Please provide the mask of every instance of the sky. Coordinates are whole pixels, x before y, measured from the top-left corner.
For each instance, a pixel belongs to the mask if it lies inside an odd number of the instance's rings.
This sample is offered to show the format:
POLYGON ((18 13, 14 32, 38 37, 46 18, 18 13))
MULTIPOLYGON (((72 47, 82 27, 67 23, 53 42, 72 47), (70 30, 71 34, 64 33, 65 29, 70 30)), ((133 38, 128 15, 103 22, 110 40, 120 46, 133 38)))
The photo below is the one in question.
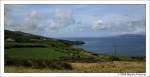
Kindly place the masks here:
POLYGON ((111 4, 88 4, 90 5, 84 4, 79 5, 77 4, 68 5, 62 4, 12 4, 5 4, 4 16, 5 18, 5 29, 15 31, 20 31, 33 34, 45 36, 50 37, 99 37, 112 36, 128 34, 145 34, 146 22, 145 9, 145 5, 139 4, 111 4))

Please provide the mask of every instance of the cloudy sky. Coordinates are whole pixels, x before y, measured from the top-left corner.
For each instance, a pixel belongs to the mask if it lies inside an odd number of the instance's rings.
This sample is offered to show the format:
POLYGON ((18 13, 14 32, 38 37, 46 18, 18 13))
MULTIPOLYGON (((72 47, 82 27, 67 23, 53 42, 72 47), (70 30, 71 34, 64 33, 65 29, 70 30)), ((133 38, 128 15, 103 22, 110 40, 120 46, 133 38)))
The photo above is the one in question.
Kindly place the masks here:
POLYGON ((10 30, 17 31, 21 31, 34 34, 47 36, 50 37, 98 37, 109 36, 127 34, 145 34, 145 29, 146 25, 145 20, 145 5, 58 5, 54 4, 48 5, 44 4, 44 5, 39 4, 17 5, 12 5, 8 4, 10 5, 5 5, 5 29, 10 30))

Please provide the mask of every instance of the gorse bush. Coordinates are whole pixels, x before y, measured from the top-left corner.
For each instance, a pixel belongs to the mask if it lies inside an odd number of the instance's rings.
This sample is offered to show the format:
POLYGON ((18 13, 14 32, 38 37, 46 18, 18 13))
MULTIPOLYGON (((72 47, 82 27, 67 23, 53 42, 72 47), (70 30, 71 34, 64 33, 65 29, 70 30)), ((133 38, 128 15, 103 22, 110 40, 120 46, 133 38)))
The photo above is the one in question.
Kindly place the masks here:
POLYGON ((146 57, 144 56, 134 56, 130 58, 133 60, 146 60, 146 57))
POLYGON ((110 55, 109 60, 114 61, 120 61, 122 59, 120 57, 116 56, 111 56, 110 55))
POLYGON ((24 60, 14 59, 16 60, 10 59, 8 60, 7 58, 5 61, 6 66, 7 65, 22 66, 30 67, 37 68, 44 68, 45 67, 53 69, 61 69, 59 70, 63 69, 67 69, 71 70, 72 68, 72 66, 68 63, 61 61, 56 61, 48 60, 44 60, 36 59, 38 60, 34 59, 27 59, 29 60, 23 59, 24 60))

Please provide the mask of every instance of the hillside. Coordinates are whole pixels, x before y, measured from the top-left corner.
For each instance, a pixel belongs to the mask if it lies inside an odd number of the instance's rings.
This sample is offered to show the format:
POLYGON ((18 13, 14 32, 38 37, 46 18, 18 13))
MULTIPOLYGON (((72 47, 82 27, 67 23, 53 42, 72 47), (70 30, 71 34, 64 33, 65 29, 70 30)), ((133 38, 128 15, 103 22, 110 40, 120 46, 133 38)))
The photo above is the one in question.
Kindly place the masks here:
POLYGON ((25 65, 26 67, 26 64, 30 66, 33 66, 35 63, 35 66, 37 67, 41 66, 43 67, 50 66, 52 65, 48 65, 49 63, 53 64, 54 63, 55 65, 55 62, 59 62, 63 64, 64 62, 61 61, 70 61, 68 62, 77 61, 87 61, 91 59, 91 61, 94 61, 98 59, 96 55, 96 53, 86 51, 82 49, 71 48, 70 46, 76 44, 84 44, 84 42, 78 41, 73 41, 63 40, 51 38, 44 37, 30 34, 16 31, 17 32, 5 30, 5 64, 8 65, 25 65), (42 62, 46 63, 46 64, 42 64, 42 62), (30 62, 30 61, 33 62, 33 64, 31 63, 30 62), (36 65, 36 64, 40 64, 38 65, 36 65))
MULTIPOLYGON (((140 57, 130 57, 123 55, 114 55, 100 54, 84 50, 85 49, 75 48, 71 48, 71 45, 78 44, 84 44, 84 42, 80 41, 74 41, 64 40, 52 38, 45 37, 31 34, 17 31, 13 31, 5 30, 5 66, 9 68, 6 68, 5 71, 7 72, 9 71, 10 72, 10 67, 11 68, 15 67, 15 69, 18 69, 18 67, 22 67, 25 69, 26 67, 30 68, 37 69, 45 68, 50 70, 54 72, 53 70, 60 70, 58 71, 67 70, 81 72, 86 72, 86 70, 81 68, 78 64, 83 65, 83 63, 86 67, 86 64, 89 65, 93 64, 92 65, 94 68, 93 70, 89 70, 92 68, 87 68, 88 72, 97 72, 101 70, 95 68, 95 67, 98 67, 104 64, 105 64, 105 62, 120 61, 126 61, 130 63, 130 61, 139 61, 143 64, 144 64, 144 59, 146 58, 140 57), (75 70, 77 69, 81 70, 79 71, 75 70), (102 64, 98 64, 101 63, 102 61, 102 64)), ((145 66, 142 66, 142 70, 141 68, 140 71, 144 72, 144 70, 145 66)), ((131 70, 135 72, 139 71, 139 69, 137 70, 131 70)), ((117 70, 113 72, 119 72, 117 68, 117 70)), ((140 66, 141 66, 140 64, 137 68, 140 66)))
POLYGON ((64 46, 68 46, 76 44, 84 44, 84 42, 80 41, 74 41, 64 40, 60 39, 62 40, 58 39, 52 38, 40 36, 39 35, 35 35, 31 34, 18 31, 12 31, 6 30, 4 31, 5 35, 5 42, 9 42, 12 41, 10 42, 23 43, 42 43, 50 45, 55 45, 56 43, 61 45, 64 46), (50 43, 45 43, 48 42, 50 43))

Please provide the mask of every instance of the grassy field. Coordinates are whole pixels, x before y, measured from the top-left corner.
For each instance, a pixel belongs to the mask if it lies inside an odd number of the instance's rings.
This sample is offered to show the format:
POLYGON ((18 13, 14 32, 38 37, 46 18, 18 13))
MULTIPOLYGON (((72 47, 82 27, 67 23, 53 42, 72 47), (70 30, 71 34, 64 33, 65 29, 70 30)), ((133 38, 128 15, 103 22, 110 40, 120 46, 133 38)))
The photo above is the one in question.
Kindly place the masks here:
POLYGON ((70 61, 68 62, 77 61, 88 61, 90 58, 92 62, 93 58, 94 60, 96 56, 89 52, 87 52, 81 49, 64 48, 57 48, 53 47, 45 48, 40 48, 36 47, 38 48, 10 48, 5 50, 5 65, 9 65, 22 66, 34 67, 38 68, 42 68, 46 67, 54 69, 54 68, 57 69, 72 69, 71 65, 66 62, 70 61))
POLYGON ((97 73, 95 72, 100 73, 123 73, 121 72, 126 73, 145 73, 146 69, 145 71, 146 65, 144 61, 113 61, 111 62, 106 62, 90 63, 69 63, 72 65, 73 69, 71 70, 65 70, 67 69, 60 70, 56 69, 42 68, 34 68, 28 67, 18 66, 20 67, 14 66, 5 66, 5 72, 10 73, 18 73, 16 72, 25 73, 67 73, 65 72, 70 73, 97 73))
POLYGON ((141 59, 137 57, 134 59, 130 57, 123 55, 112 55, 100 54, 96 54, 79 49, 62 49, 54 48, 55 47, 51 48, 14 48, 6 49, 5 56, 5 72, 90 72, 88 73, 93 72, 145 72, 145 66, 146 66, 145 62, 143 58, 141 59), (63 58, 67 58, 67 60, 65 59, 63 58), (23 70, 18 70, 21 69, 23 70))
POLYGON ((105 62, 91 63, 73 63, 71 64, 73 67, 74 68, 77 70, 82 71, 80 72, 84 72, 93 73, 91 72, 95 73, 93 72, 97 73, 95 72, 100 73, 98 72, 105 73, 123 73, 127 72, 134 73, 132 72, 136 73, 134 72, 140 73, 144 73, 146 70, 145 71, 146 65, 144 61, 111 61, 109 62, 105 62))
POLYGON ((47 59, 45 60, 49 59, 47 60, 58 59, 60 57, 67 55, 68 54, 63 52, 57 51, 55 50, 57 49, 51 48, 14 48, 10 49, 6 49, 6 54, 4 54, 8 56, 7 57, 19 59, 43 59, 41 60, 47 59))

